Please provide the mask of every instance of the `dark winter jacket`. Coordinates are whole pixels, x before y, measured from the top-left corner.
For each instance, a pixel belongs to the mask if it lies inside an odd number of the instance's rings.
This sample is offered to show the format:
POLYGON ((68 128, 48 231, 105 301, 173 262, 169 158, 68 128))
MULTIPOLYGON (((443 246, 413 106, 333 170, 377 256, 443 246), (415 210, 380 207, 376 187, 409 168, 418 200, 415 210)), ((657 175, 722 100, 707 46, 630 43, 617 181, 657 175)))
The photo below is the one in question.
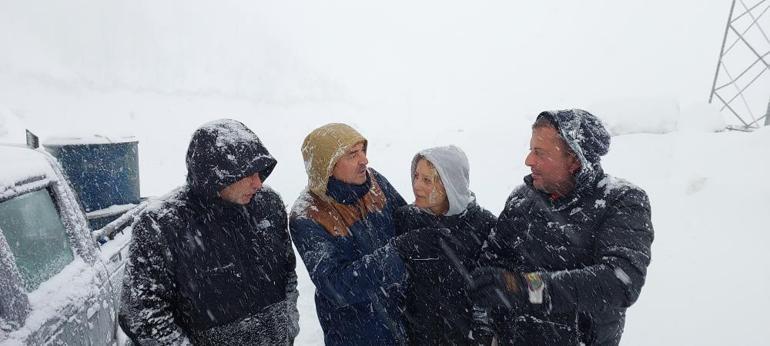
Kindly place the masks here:
POLYGON ((576 188, 568 195, 556 200, 533 187, 531 175, 524 178, 525 184, 515 189, 509 198, 490 239, 484 263, 518 272, 540 272, 545 282, 545 303, 530 310, 496 314, 497 331, 503 344, 550 345, 617 345, 622 334, 626 309, 635 302, 645 281, 646 271, 650 261, 653 230, 648 197, 643 190, 623 180, 604 174, 597 158, 607 152, 610 137, 593 116, 583 111, 574 110, 540 114, 554 118, 562 135, 581 160, 583 167, 576 177, 576 188))
POLYGON ((244 177, 259 173, 263 180, 268 177, 276 163, 254 134, 242 124, 234 121, 223 120, 204 125, 196 131, 189 146, 187 158, 188 184, 157 201, 144 212, 133 226, 133 237, 124 285, 119 320, 124 331, 137 344, 175 344, 187 341, 205 345, 288 344, 298 333, 298 323, 295 261, 287 228, 286 210, 279 196, 266 186, 259 190, 247 205, 233 204, 218 197, 218 191, 244 177))
POLYGON ((367 182, 359 186, 346 184, 331 178, 325 189, 327 197, 323 198, 309 190, 304 191, 294 205, 290 219, 292 238, 316 288, 315 300, 317 312, 327 345, 384 345, 402 343, 405 339, 405 332, 398 307, 406 275, 403 263, 391 243, 394 233, 393 214, 397 208, 405 205, 405 201, 382 175, 369 168, 367 182))
POLYGON ((467 344, 472 327, 473 307, 468 295, 469 273, 478 267, 478 261, 482 248, 496 220, 495 216, 478 205, 470 188, 470 169, 467 157, 460 148, 453 146, 443 146, 422 150, 413 157, 411 168, 411 176, 414 182, 416 169, 420 160, 427 160, 434 169, 441 184, 435 184, 434 188, 442 185, 444 193, 431 192, 441 196, 445 195, 448 203, 447 211, 442 215, 436 215, 431 211, 411 205, 400 208, 396 214, 396 232, 398 236, 408 237, 409 246, 401 251, 410 273, 410 279, 405 301, 405 313, 410 345, 434 345, 467 344))
POLYGON ((472 304, 468 295, 468 274, 478 267, 478 261, 482 248, 497 218, 473 200, 461 214, 447 216, 438 216, 412 205, 400 208, 396 213, 396 225, 397 235, 423 228, 439 228, 447 230, 439 239, 426 239, 422 241, 441 242, 442 251, 435 254, 422 254, 421 258, 408 263, 411 273, 405 301, 407 326, 410 345, 462 345, 471 342, 468 338, 472 327, 472 304))

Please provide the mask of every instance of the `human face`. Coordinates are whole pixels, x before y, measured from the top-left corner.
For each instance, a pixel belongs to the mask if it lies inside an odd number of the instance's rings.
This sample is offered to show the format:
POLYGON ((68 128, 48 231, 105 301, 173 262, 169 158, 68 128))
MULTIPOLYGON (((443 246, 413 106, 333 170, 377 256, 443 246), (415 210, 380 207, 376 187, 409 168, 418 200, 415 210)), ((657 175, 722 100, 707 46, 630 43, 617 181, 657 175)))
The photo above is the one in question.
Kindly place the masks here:
POLYGON ((567 149, 566 144, 560 136, 555 128, 551 127, 540 127, 533 129, 530 144, 530 151, 525 160, 525 165, 529 166, 531 170, 534 187, 541 191, 559 196, 563 196, 571 192, 574 187, 574 175, 580 168, 580 164, 576 157, 567 149))
POLYGON ((435 215, 442 215, 447 212, 449 205, 448 200, 443 183, 435 169, 424 159, 420 159, 416 166, 413 178, 413 190, 415 197, 415 206, 425 209, 430 209, 435 215))
POLYGON ((245 205, 249 203, 257 191, 261 189, 262 185, 262 181, 258 173, 252 175, 241 179, 229 185, 219 192, 220 197, 225 200, 236 204, 245 205))
POLYGON ((339 158, 336 163, 333 170, 332 175, 334 178, 348 184, 358 185, 365 184, 367 177, 367 167, 368 161, 366 155, 366 151, 363 142, 359 142, 348 149, 348 151, 339 158))

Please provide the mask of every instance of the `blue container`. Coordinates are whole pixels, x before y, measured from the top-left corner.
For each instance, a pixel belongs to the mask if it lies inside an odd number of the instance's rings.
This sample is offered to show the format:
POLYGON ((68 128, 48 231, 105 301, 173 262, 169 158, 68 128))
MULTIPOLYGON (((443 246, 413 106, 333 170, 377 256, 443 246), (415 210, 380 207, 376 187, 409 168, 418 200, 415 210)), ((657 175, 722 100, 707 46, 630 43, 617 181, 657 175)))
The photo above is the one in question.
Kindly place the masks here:
MULTIPOLYGON (((140 200, 138 157, 138 142, 134 139, 118 142, 107 142, 102 138, 94 138, 94 140, 54 140, 42 144, 44 148, 60 161, 65 173, 75 189, 86 212, 99 211, 116 205, 137 204, 140 200)), ((95 226, 92 219, 92 229, 101 228, 95 226)), ((109 218, 115 219, 118 215, 109 218)), ((101 220, 100 225, 106 220, 101 220)))

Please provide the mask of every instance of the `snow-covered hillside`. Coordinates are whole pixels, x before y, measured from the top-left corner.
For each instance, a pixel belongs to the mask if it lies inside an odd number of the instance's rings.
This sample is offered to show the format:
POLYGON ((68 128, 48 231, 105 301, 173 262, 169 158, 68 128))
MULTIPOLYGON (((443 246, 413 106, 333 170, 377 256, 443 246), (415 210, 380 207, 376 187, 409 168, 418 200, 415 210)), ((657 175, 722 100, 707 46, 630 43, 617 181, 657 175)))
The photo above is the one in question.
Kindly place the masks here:
MULTIPOLYGON (((142 195, 160 195, 185 181, 184 155, 192 130, 208 120, 224 117, 238 118, 255 131, 280 163, 267 181, 290 206, 307 181, 300 153, 301 140, 311 129, 329 122, 348 122, 370 139, 369 164, 385 174, 407 200, 412 200, 408 167, 415 151, 432 145, 455 144, 467 151, 471 167, 471 186, 483 206, 498 214, 506 197, 528 171, 524 165, 532 120, 539 110, 582 106, 603 118, 615 137, 604 163, 607 172, 634 182, 649 192, 656 235, 648 281, 638 302, 629 309, 623 345, 749 345, 770 343, 770 293, 770 220, 770 127, 751 132, 714 132, 730 121, 706 104, 730 1, 559 1, 530 3, 486 1, 467 3, 393 1, 379 4, 339 0, 320 2, 192 1, 184 4, 144 0, 125 3, 114 1, 31 2, 0 0, 0 142, 21 142, 26 127, 45 137, 65 133, 133 134, 139 139, 142 195)), ((322 344, 322 336, 315 314, 312 283, 300 264, 301 333, 297 343, 304 345, 322 344)))

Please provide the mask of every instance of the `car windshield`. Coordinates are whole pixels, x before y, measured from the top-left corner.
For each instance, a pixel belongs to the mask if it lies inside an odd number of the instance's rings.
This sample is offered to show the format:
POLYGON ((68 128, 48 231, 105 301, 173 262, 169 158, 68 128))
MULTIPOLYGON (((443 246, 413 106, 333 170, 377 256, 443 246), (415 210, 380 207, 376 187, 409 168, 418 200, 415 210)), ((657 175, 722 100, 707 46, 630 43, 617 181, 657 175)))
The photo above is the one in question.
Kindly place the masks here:
POLYGON ((66 236, 65 230, 50 193, 47 189, 43 189, 28 193, 0 203, 0 228, 14 256, 26 289, 29 293, 34 290, 43 282, 62 270, 68 264, 73 261, 73 253, 66 236))

